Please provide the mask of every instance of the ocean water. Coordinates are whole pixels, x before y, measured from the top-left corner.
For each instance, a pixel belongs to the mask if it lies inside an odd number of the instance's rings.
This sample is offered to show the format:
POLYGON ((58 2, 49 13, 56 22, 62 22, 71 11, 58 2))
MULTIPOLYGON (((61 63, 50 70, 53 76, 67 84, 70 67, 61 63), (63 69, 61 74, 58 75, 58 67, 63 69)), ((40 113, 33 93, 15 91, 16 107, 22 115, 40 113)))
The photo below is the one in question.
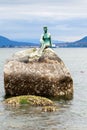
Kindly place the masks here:
POLYGON ((69 69, 73 79, 74 83, 74 98, 70 101, 66 101, 60 100, 62 101, 56 101, 60 106, 59 110, 55 112, 42 112, 41 113, 40 108, 36 108, 27 106, 17 107, 13 107, 4 105, 2 102, 4 99, 5 92, 4 91, 4 84, 3 79, 4 81, 3 73, 4 65, 7 58, 8 58, 14 53, 20 50, 22 50, 25 48, 4 48, 0 49, 0 130, 44 130, 87 130, 87 48, 59 48, 53 49, 64 62, 65 64, 69 69))

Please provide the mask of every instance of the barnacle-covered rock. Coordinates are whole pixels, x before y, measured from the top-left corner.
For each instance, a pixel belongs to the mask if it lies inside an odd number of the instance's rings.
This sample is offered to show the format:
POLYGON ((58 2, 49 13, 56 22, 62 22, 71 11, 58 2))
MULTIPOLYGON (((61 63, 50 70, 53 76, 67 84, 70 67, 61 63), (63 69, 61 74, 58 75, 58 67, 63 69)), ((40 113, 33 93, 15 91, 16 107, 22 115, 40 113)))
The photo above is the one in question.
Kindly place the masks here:
POLYGON ((4 80, 5 92, 7 96, 11 96, 28 95, 36 95, 40 96, 57 98, 57 99, 61 98, 68 99, 72 99, 73 95, 73 81, 68 69, 66 67, 61 59, 57 56, 53 50, 49 48, 45 49, 42 53, 39 53, 39 49, 33 48, 34 49, 29 49, 18 52, 9 60, 6 63, 4 67, 4 80))
POLYGON ((45 112, 53 112, 57 111, 57 107, 55 106, 44 106, 43 108, 42 106, 42 111, 45 112))
POLYGON ((13 97, 6 99, 5 99, 4 103, 12 106, 18 106, 22 105, 27 104, 31 106, 53 106, 54 104, 51 100, 44 97, 31 95, 26 95, 28 96, 21 96, 13 97))

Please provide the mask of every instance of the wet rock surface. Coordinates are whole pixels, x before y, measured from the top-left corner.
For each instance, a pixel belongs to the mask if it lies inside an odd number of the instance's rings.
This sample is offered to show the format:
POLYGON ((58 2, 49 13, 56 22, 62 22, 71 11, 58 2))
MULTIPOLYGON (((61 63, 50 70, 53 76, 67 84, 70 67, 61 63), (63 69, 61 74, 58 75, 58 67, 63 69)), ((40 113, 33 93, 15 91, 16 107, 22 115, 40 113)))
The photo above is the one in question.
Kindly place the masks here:
POLYGON ((8 98, 3 101, 3 105, 4 104, 8 107, 14 107, 18 108, 22 106, 23 108, 23 106, 32 107, 38 107, 40 113, 41 112, 54 112, 58 110, 59 110, 59 106, 55 104, 56 103, 51 100, 47 98, 39 96, 29 95, 25 95, 23 96, 19 96, 8 98))
POLYGON ((33 49, 29 49, 22 51, 16 53, 11 59, 7 61, 4 67, 4 83, 6 96, 10 96, 29 95, 35 95, 47 97, 52 97, 57 99, 61 98, 68 99, 72 99, 73 95, 73 81, 71 76, 68 70, 61 59, 58 57, 52 49, 45 49, 43 53, 42 54, 38 54, 38 49, 34 48, 33 49))
POLYGON ((28 95, 26 96, 22 96, 12 97, 5 100, 4 103, 12 106, 17 106, 29 104, 27 105, 31 106, 42 106, 40 107, 45 106, 53 106, 54 104, 51 100, 44 97, 36 96, 32 95, 28 95))

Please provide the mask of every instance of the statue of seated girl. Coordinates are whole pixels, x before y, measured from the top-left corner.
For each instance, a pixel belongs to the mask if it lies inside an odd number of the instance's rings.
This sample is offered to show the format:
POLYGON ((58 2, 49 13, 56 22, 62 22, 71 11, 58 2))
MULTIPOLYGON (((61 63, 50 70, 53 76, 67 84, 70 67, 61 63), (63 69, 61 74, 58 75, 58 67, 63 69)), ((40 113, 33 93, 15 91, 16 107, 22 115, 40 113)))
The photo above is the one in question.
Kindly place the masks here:
POLYGON ((41 50, 42 50, 46 49, 44 48, 52 47, 51 38, 51 34, 46 31, 48 30, 46 26, 44 27, 43 28, 44 32, 41 36, 40 41, 41 46, 40 44, 41 50))

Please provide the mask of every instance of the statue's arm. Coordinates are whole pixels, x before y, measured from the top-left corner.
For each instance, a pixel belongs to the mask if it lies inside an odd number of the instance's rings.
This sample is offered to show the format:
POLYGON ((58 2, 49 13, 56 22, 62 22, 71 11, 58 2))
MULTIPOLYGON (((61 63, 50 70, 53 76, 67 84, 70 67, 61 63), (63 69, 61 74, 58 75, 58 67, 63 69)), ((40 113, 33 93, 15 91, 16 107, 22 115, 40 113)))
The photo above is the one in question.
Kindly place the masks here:
POLYGON ((51 35, 50 34, 49 40, 50 38, 50 46, 52 47, 51 35))
POLYGON ((40 40, 40 47, 43 46, 44 40, 43 39, 43 35, 42 33, 40 40))

